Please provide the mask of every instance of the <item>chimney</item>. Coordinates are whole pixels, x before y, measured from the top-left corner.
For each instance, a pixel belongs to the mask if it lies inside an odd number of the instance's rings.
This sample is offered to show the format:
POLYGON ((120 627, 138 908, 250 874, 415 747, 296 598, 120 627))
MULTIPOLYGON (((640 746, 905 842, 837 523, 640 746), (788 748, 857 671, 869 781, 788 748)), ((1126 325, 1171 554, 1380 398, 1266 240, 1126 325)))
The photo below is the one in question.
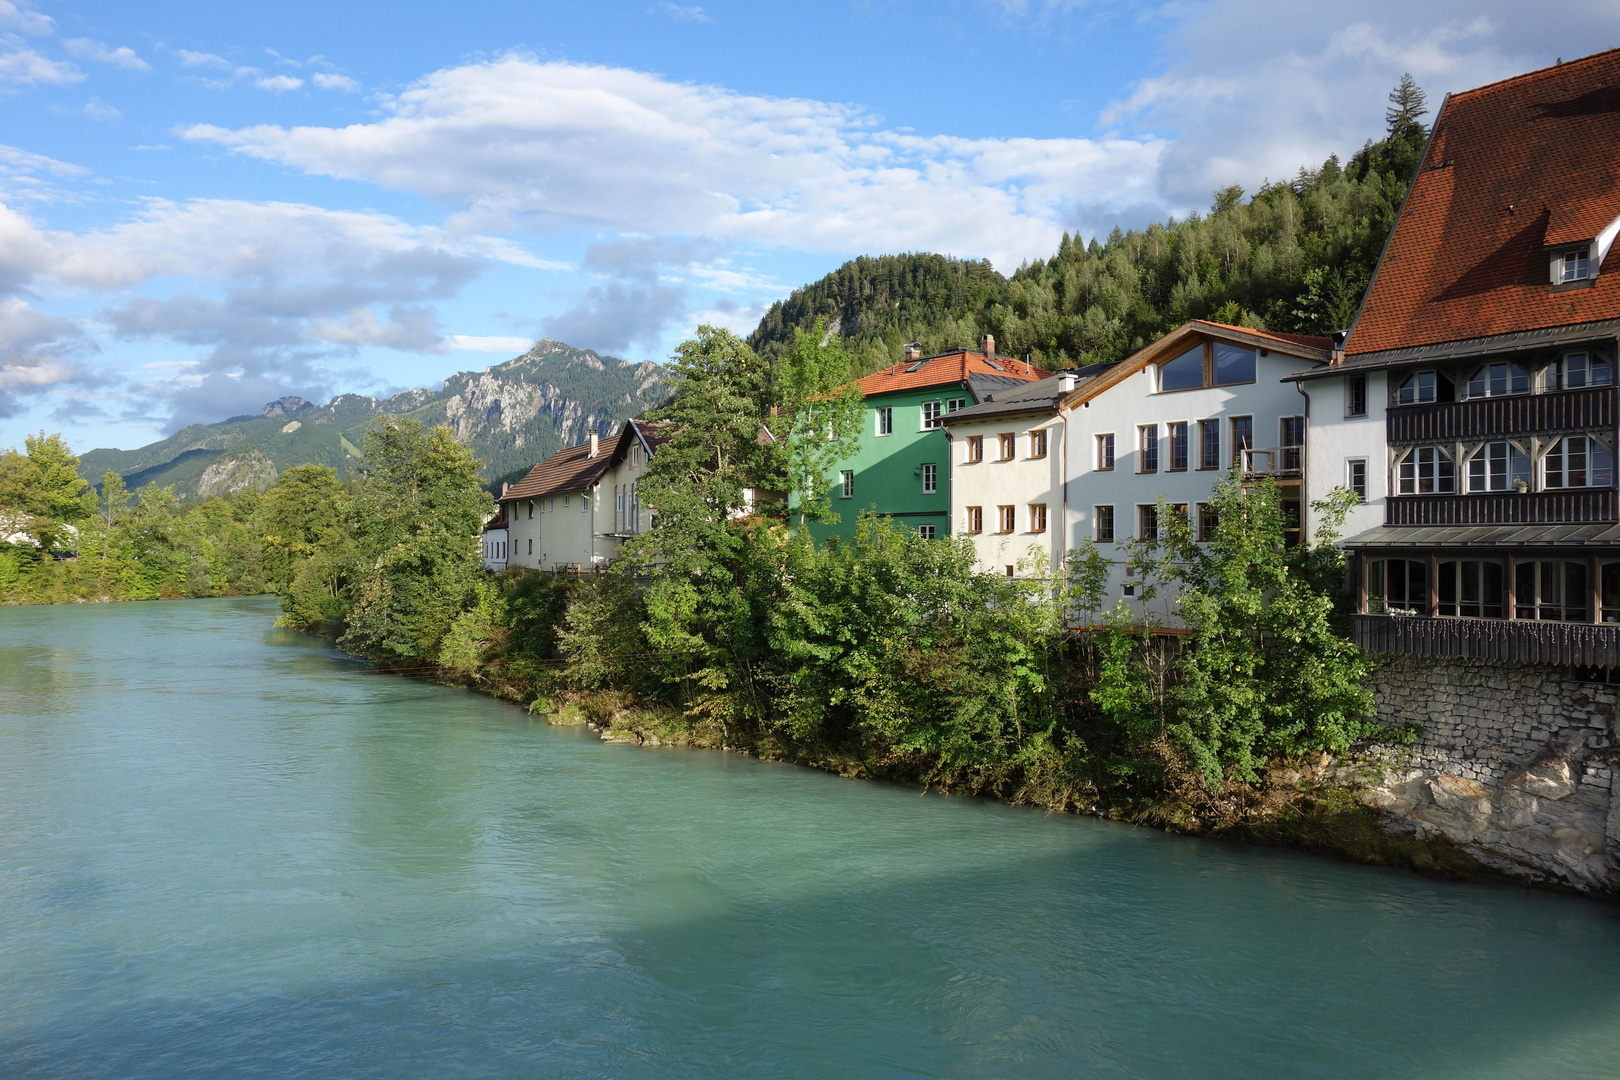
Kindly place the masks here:
POLYGON ((995 355, 995 341, 993 336, 989 334, 985 334, 982 340, 982 347, 984 355, 988 359, 994 359, 995 355))
POLYGON ((920 359, 920 348, 919 343, 914 342, 904 344, 904 356, 906 361, 909 362, 920 359))
POLYGON ((1065 395, 1073 391, 1076 385, 1076 378, 1073 370, 1065 370, 1058 375, 1058 388, 1060 393, 1065 395))
POLYGON ((589 446, 589 457, 594 458, 598 455, 599 447, 598 434, 593 430, 590 435, 589 446))

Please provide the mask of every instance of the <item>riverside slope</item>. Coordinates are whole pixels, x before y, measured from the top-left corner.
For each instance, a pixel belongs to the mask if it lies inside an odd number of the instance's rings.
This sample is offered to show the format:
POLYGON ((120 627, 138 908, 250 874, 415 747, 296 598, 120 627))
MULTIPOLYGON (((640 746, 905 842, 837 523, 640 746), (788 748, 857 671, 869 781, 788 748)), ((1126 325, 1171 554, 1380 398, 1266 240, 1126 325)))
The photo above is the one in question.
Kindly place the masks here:
POLYGON ((107 469, 117 471, 131 488, 155 481, 161 486, 174 485, 181 499, 204 498, 267 485, 284 469, 307 462, 344 469, 358 454, 359 436, 376 417, 385 415, 450 426, 484 463, 483 477, 493 485, 522 473, 560 448, 584 441, 592 431, 605 437, 625 420, 658 405, 667 395, 664 367, 648 361, 636 364, 543 338, 525 354, 481 371, 452 374, 440 390, 414 389, 382 399, 352 394, 339 395, 323 407, 293 396, 267 404, 259 416, 238 416, 218 423, 192 425, 163 440, 135 450, 95 449, 81 456, 81 476, 96 484, 107 469))

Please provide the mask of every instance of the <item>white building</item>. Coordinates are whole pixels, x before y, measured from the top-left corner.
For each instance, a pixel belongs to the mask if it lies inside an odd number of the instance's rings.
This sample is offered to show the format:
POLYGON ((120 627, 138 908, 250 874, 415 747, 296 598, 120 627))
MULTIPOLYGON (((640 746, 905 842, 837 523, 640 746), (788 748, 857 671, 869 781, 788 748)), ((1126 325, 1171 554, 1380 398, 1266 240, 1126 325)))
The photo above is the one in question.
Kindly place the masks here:
POLYGON ((481 552, 484 568, 497 574, 506 568, 509 554, 509 532, 504 511, 506 507, 502 503, 496 514, 484 527, 481 543, 481 552))
POLYGON ((1337 366, 1312 371, 1297 383, 1307 399, 1307 452, 1304 491, 1305 506, 1323 499, 1335 488, 1345 485, 1360 496, 1362 501, 1351 509, 1340 531, 1343 537, 1353 537, 1384 524, 1390 472, 1386 438, 1386 416, 1389 399, 1386 371, 1341 371, 1337 366))
MULTIPOLYGON (((1198 536, 1214 526, 1205 506, 1214 484, 1239 464, 1247 476, 1272 475, 1284 485, 1284 506, 1302 522, 1307 400, 1289 379, 1307 365, 1326 366, 1333 356, 1331 339, 1271 333, 1193 320, 1117 364, 1081 369, 1066 393, 1054 378, 986 401, 946 419, 952 438, 952 510, 957 526, 973 535, 981 569, 1013 573, 1033 546, 1057 568, 1069 550, 1090 538, 1106 553, 1120 553, 1123 540, 1156 538, 1158 499, 1186 509, 1198 536)), ((1118 554, 1109 587, 1112 599, 1137 596, 1139 591, 1118 554)))

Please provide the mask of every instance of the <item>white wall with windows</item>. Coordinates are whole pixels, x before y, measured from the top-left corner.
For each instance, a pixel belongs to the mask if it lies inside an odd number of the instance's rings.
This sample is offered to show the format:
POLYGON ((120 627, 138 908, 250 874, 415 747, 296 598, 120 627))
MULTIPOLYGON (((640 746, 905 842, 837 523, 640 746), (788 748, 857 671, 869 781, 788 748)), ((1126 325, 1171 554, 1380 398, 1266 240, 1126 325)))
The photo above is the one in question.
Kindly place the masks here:
POLYGON ((1353 536, 1384 524, 1391 465, 1386 440, 1386 416, 1389 398, 1387 373, 1382 371, 1348 373, 1302 381, 1299 385, 1309 399, 1307 434, 1305 505, 1324 500, 1333 489, 1343 486, 1355 491, 1361 500, 1349 510, 1340 532, 1343 537, 1353 536))
POLYGON ((950 424, 950 485, 953 531, 971 540, 978 557, 978 569, 1000 573, 1019 573, 1033 561, 1048 570, 1058 568, 1064 557, 1061 505, 1063 481, 1065 422, 1061 416, 1050 413, 950 424))

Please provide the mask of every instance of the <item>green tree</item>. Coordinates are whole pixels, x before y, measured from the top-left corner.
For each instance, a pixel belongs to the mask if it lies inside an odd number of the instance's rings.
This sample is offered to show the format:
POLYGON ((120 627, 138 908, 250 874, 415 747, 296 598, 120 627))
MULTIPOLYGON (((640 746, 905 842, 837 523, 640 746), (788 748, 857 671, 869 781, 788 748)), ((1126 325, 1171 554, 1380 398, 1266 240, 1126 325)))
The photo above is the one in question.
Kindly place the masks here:
POLYGON ((857 382, 852 379, 852 357, 818 319, 809 330, 800 328, 775 363, 776 404, 770 423, 777 428, 778 469, 788 477, 788 488, 798 504, 799 525, 810 519, 835 524, 841 519, 832 511, 826 478, 838 462, 857 454, 865 416, 865 402, 857 382))
POLYGON ((44 551, 73 546, 76 532, 74 525, 95 513, 94 495, 78 473, 78 461, 59 434, 46 435, 42 432, 25 437, 26 455, 11 449, 0 455, 0 511, 7 511, 15 521, 11 529, 32 535, 44 551))

